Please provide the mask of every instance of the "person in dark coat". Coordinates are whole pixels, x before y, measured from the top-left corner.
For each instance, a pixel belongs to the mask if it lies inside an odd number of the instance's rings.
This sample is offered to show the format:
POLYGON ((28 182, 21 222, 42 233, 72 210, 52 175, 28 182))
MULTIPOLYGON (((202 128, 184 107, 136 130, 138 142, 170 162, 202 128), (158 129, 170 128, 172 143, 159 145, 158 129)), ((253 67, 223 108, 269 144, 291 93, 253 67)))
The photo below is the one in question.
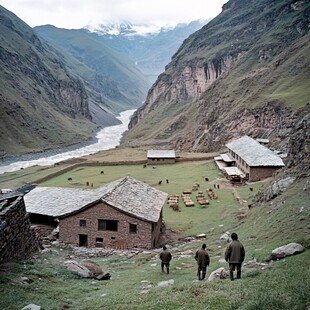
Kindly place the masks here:
POLYGON ((235 232, 231 234, 232 241, 227 247, 225 253, 225 260, 229 263, 230 279, 234 281, 234 277, 233 273, 237 268, 237 279, 241 279, 241 267, 243 260, 244 262, 245 255, 245 251, 244 247, 240 241, 238 240, 238 236, 235 232))
POLYGON ((170 262, 172 258, 172 257, 171 253, 167 250, 166 246, 163 246, 163 251, 160 253, 161 265, 162 272, 164 272, 164 267, 166 267, 167 274, 169 274, 169 270, 170 262))
POLYGON ((201 280, 205 279, 207 266, 209 266, 210 262, 210 259, 208 254, 206 250, 206 244, 203 244, 201 249, 197 250, 195 255, 195 259, 197 262, 198 268, 197 272, 198 280, 201 280))

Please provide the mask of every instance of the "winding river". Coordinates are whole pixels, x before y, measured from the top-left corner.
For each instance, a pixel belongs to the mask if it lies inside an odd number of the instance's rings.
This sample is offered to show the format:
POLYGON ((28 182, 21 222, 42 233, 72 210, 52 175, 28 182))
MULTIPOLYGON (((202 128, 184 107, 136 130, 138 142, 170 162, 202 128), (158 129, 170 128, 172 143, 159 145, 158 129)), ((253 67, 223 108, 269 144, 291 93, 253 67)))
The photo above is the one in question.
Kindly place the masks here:
POLYGON ((114 148, 119 145, 123 133, 127 130, 130 118, 135 110, 126 110, 128 111, 121 112, 119 117, 117 117, 123 124, 112 126, 106 127, 99 131, 96 136, 96 142, 92 144, 72 150, 56 154, 50 156, 51 152, 44 152, 40 153, 38 158, 30 160, 25 160, 17 161, 6 164, 0 164, 0 173, 16 171, 21 169, 37 165, 44 166, 48 166, 67 159, 79 157, 92 154, 102 150, 106 150, 114 148))

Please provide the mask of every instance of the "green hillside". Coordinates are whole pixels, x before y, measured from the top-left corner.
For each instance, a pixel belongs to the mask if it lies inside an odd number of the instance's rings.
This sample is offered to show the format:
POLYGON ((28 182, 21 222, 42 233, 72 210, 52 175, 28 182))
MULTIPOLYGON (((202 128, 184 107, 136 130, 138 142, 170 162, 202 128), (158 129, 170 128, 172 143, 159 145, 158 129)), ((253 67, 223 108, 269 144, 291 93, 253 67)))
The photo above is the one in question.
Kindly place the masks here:
MULTIPOLYGON (((70 258, 80 262, 87 257, 73 248, 54 245, 31 259, 14 261, 0 265, 0 290, 2 294, 0 301, 0 308, 17 310, 31 303, 38 305, 47 310, 58 309, 74 309, 78 310, 95 309, 172 309, 207 309, 214 310, 261 309, 276 310, 307 309, 310 298, 309 262, 310 254, 309 232, 310 234, 309 184, 303 179, 298 179, 279 196, 256 205, 249 209, 245 206, 254 202, 256 193, 272 186, 274 179, 238 187, 230 185, 217 168, 213 161, 192 161, 169 165, 158 165, 156 170, 142 165, 108 165, 104 167, 104 177, 99 172, 103 166, 81 166, 49 179, 39 185, 48 186, 68 186, 68 175, 74 179, 74 187, 85 187, 85 180, 93 181, 96 187, 107 183, 127 174, 170 194, 180 193, 194 183, 199 182, 201 190, 205 191, 215 183, 222 185, 216 192, 219 199, 210 201, 208 206, 203 208, 197 204, 189 209, 180 203, 180 212, 174 212, 166 203, 163 209, 163 218, 168 229, 166 243, 173 256, 169 275, 161 273, 158 249, 143 251, 136 249, 114 252, 109 249, 98 249, 105 251, 97 257, 89 248, 89 257, 101 266, 104 271, 110 273, 112 277, 108 282, 81 278, 65 269, 64 262, 70 258), (205 241, 211 260, 207 273, 207 277, 215 270, 221 267, 228 271, 228 264, 222 261, 227 242, 220 239, 221 234, 236 231, 246 250, 246 255, 241 280, 235 281, 224 279, 211 282, 196 280, 197 265, 193 255, 205 241), (306 247, 304 252, 281 260, 269 261, 273 249, 291 242, 300 242, 306 247), (179 238, 194 236, 201 233, 206 233, 206 239, 196 239, 190 242, 179 238), (159 287, 158 282, 174 279, 174 284, 166 287, 159 287), (158 179, 165 179, 168 175, 171 182, 158 185, 158 179), (32 280, 30 284, 21 284, 21 277, 27 277, 32 280), (205 175, 209 176, 208 183, 203 179, 205 175), (236 194, 241 198, 237 201, 236 194)), ((33 180, 61 169, 59 167, 30 168, 0 176, 0 183, 4 184, 9 180, 17 182, 24 178, 33 180)), ((120 150, 115 150, 113 161, 117 162, 120 150)), ((283 171, 278 175, 280 179, 284 177, 283 171)), ((191 195, 195 200, 195 191, 191 195)))

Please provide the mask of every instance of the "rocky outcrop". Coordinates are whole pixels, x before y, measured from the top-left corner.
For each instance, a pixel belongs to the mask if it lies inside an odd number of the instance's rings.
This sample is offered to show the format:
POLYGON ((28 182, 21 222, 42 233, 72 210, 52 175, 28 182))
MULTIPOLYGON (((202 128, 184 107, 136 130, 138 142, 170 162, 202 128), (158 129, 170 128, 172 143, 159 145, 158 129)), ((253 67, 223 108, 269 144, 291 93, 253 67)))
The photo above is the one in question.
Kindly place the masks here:
POLYGON ((225 56, 225 57, 206 62, 200 61, 196 62, 194 61, 190 61, 184 64, 176 76, 176 79, 172 80, 170 75, 162 74, 150 90, 148 94, 147 99, 143 106, 136 111, 129 124, 129 128, 133 127, 137 124, 149 113, 159 105, 164 104, 168 104, 172 101, 185 102, 192 100, 198 99, 212 84, 216 80, 230 68, 234 61, 234 59, 230 56, 225 56))

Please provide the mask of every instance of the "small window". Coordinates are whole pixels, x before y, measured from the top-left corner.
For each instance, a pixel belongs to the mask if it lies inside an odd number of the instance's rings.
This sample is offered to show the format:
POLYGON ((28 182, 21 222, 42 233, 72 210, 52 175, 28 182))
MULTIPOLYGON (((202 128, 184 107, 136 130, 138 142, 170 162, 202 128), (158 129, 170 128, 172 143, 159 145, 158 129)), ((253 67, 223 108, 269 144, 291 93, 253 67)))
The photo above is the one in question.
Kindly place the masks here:
POLYGON ((137 225, 135 224, 129 224, 129 232, 132 233, 137 233, 137 225))
POLYGON ((118 221, 114 220, 105 220, 99 219, 98 222, 98 230, 111 231, 117 231, 118 229, 118 221))
POLYGON ((80 221, 80 227, 86 227, 86 220, 82 219, 80 221))
POLYGON ((103 238, 99 237, 96 238, 96 242, 95 246, 98 247, 102 248, 103 246, 103 238))

